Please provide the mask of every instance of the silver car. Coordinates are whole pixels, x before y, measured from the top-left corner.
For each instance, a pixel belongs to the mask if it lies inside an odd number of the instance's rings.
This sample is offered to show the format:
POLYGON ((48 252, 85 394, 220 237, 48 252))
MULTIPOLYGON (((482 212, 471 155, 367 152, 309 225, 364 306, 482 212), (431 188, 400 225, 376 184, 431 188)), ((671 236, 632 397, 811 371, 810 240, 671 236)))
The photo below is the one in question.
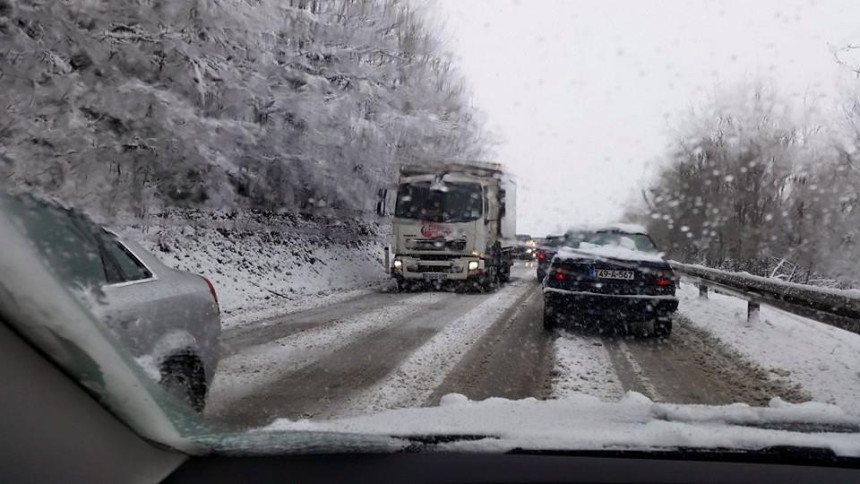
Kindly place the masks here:
POLYGON ((99 318, 140 363, 171 393, 190 404, 196 411, 202 411, 209 385, 214 375, 218 359, 220 328, 220 313, 215 289, 209 281, 201 276, 169 268, 137 244, 125 240, 97 225, 76 211, 26 195, 14 196, 0 192, 0 216, 8 218, 20 229, 20 234, 0 234, 0 248, 4 245, 4 238, 23 235, 44 255, 43 259, 49 267, 99 318))

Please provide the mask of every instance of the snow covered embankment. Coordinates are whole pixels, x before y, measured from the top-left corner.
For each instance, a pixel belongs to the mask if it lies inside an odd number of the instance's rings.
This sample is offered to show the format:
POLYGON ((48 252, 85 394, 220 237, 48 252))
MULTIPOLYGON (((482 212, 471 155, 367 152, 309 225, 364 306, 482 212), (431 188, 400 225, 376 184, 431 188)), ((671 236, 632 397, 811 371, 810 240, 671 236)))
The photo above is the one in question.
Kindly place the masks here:
POLYGON ((855 415, 860 415, 860 336, 825 324, 763 305, 759 321, 751 323, 747 321, 745 300, 712 292, 707 299, 700 299, 695 285, 685 281, 679 287, 678 296, 680 300, 679 312, 687 317, 692 324, 708 332, 735 350, 779 377, 801 385, 817 401, 836 405, 855 415))
POLYGON ((203 275, 215 285, 222 310, 222 323, 225 328, 235 327, 277 315, 356 296, 387 281, 382 259, 388 229, 374 222, 290 214, 218 213, 201 214, 194 212, 121 228, 124 235, 138 242, 169 266, 203 275))

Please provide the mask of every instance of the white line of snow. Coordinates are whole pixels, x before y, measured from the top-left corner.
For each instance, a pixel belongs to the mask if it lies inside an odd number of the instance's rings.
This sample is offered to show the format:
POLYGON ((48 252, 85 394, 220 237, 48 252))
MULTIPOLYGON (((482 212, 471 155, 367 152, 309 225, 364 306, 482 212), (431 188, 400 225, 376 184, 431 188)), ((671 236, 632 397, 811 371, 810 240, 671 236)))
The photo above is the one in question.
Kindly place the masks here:
POLYGON ((449 444, 441 449, 462 452, 477 451, 504 452, 515 448, 564 450, 569 449, 627 449, 657 450, 679 448, 724 448, 754 450, 775 446, 794 446, 832 449, 837 455, 860 456, 860 442, 855 433, 821 432, 804 432, 797 426, 792 429, 758 428, 789 422, 837 424, 855 427, 859 420, 834 407, 812 402, 794 405, 775 399, 768 408, 754 408, 741 404, 722 406, 660 404, 634 392, 629 392, 617 402, 602 402, 591 396, 578 394, 562 399, 540 401, 535 399, 511 400, 491 398, 476 403, 457 393, 445 396, 438 407, 397 409, 369 415, 324 421, 316 420, 291 421, 280 418, 265 430, 342 432, 384 435, 490 435, 498 438, 449 444))
POLYGON ((583 393, 597 397, 604 401, 616 401, 625 394, 613 367, 607 351, 599 336, 579 335, 563 332, 561 336, 554 341, 555 366, 552 395, 555 398, 566 398, 574 394, 583 393))
POLYGON ((295 371, 331 354, 355 340, 408 317, 441 300, 446 295, 437 293, 426 293, 397 300, 395 304, 293 334, 287 337, 248 348, 220 362, 215 376, 207 405, 207 411, 216 413, 225 406, 277 380, 287 374, 295 371))
POLYGON ((692 324, 709 332, 732 348, 773 373, 775 378, 785 378, 800 385, 813 396, 816 401, 835 404, 854 414, 860 414, 860 336, 834 327, 763 305, 758 322, 746 323, 746 301, 711 291, 708 299, 700 299, 695 285, 683 281, 678 291, 680 302, 679 311, 689 319, 692 324))
POLYGON ((624 341, 619 339, 617 342, 620 352, 628 363, 650 399, 659 401, 663 401, 665 400, 659 393, 646 375, 644 371, 630 351, 629 348, 624 341))
POLYGON ((460 317, 446 325, 444 329, 417 350, 387 377, 378 384, 349 401, 345 414, 363 414, 391 408, 422 405, 430 395, 443 381, 445 377, 468 351, 471 346, 514 304, 518 302, 533 286, 527 279, 506 286, 460 317))

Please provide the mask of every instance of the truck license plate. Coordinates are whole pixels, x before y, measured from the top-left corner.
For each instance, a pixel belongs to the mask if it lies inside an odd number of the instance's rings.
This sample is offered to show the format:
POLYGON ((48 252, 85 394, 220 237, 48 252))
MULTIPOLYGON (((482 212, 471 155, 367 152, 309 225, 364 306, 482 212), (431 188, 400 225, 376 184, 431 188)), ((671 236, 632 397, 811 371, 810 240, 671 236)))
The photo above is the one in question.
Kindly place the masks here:
POLYGON ((605 279, 634 280, 634 271, 614 270, 595 270, 597 278, 605 279))
POLYGON ((426 282, 427 281, 435 281, 444 280, 448 277, 445 273, 425 273, 423 276, 426 282))

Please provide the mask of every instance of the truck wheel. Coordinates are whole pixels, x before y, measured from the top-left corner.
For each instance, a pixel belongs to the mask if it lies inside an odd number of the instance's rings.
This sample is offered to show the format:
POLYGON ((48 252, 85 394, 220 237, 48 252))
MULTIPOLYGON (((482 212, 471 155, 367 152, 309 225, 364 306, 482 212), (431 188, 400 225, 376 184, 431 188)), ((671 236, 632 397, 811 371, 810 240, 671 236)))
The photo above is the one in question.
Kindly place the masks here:
POLYGON ((487 274, 483 274, 479 280, 478 284, 479 286, 479 291, 483 293, 488 293, 492 291, 494 286, 494 281, 495 277, 491 275, 487 274))
POLYGON ((500 272, 499 277, 499 282, 503 284, 509 282, 511 273, 511 268, 510 264, 505 264, 500 272))
POLYGON ((545 303, 544 305, 543 320, 543 324, 544 330, 550 331, 554 330, 557 324, 557 315, 554 308, 545 303))
POLYGON ((199 358, 191 354, 181 354, 169 357, 161 366, 161 386, 169 393, 187 404, 197 412, 202 412, 205 406, 205 399, 207 391, 204 368, 199 358))
POLYGON ((665 339, 670 337, 672 330, 672 320, 668 318, 658 318, 654 323, 654 331, 653 335, 658 338, 665 339))

